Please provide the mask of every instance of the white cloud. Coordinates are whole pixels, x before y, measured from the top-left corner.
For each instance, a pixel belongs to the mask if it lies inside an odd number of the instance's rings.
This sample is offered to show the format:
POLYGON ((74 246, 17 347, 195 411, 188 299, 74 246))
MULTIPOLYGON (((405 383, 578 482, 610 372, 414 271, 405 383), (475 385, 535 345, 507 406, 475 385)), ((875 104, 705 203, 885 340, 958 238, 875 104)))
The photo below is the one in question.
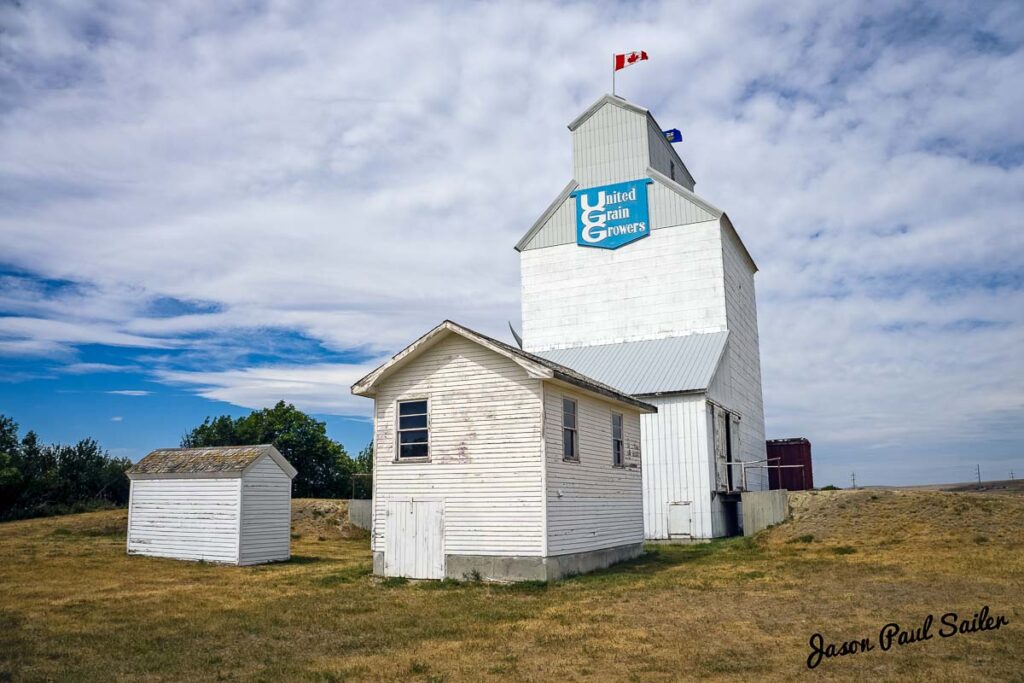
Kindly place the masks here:
POLYGON ((116 395, 120 395, 134 397, 138 397, 149 396, 154 392, 143 390, 112 390, 105 393, 116 395))
POLYGON ((371 414, 373 401, 350 394, 351 385, 377 367, 384 359, 372 362, 363 364, 316 364, 297 366, 286 365, 248 368, 217 372, 158 371, 157 376, 161 381, 192 388, 203 397, 253 409, 262 409, 284 399, 309 412, 367 417, 371 414))
POLYGON ((123 416, 114 416, 109 419, 113 422, 121 422, 124 420, 123 416))
POLYGON ((1022 303, 1024 111, 1024 15, 1018 3, 865 5, 798 3, 501 4, 416 5, 374 13, 331 4, 225 11, 218 4, 64 9, 34 3, 3 14, 9 72, 0 93, 0 188, 0 261, 71 286, 43 286, 12 277, 0 287, 0 354, 68 355, 82 343, 151 348, 157 376, 222 400, 256 408, 283 397, 320 412, 365 414, 365 401, 348 396, 351 365, 237 365, 245 343, 267 330, 298 332, 334 351, 394 352, 446 317, 505 338, 505 320, 519 318, 518 261, 512 246, 568 179, 571 151, 565 125, 608 88, 608 49, 646 49, 651 60, 620 74, 620 93, 651 108, 663 125, 683 129, 682 154, 705 196, 728 211, 761 268, 758 285, 766 405, 771 435, 806 434, 827 449, 886 447, 890 456, 934 463, 928 444, 985 438, 995 418, 1005 439, 981 446, 993 453, 1019 448, 1024 438, 1012 425, 1024 421, 1024 371, 1018 358, 1024 320, 1022 303), (192 351, 204 364, 183 370, 156 352, 192 351), (203 303, 202 309, 153 313, 160 298, 203 303))

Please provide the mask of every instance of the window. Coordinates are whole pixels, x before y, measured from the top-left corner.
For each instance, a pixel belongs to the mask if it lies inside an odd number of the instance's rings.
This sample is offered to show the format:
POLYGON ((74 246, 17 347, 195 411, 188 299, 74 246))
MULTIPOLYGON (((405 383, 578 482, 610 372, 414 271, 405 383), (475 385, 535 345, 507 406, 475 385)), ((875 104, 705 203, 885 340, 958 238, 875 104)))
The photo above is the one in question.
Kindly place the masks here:
POLYGON ((575 461, 579 461, 577 422, 577 404, 575 400, 563 398, 563 460, 575 461))
POLYGON ((415 458, 425 458, 429 456, 429 430, 426 400, 416 400, 412 401, 399 401, 398 406, 398 459, 415 458))
POLYGON ((613 454, 613 466, 618 467, 624 466, 623 426, 623 415, 612 412, 612 432, 613 454))

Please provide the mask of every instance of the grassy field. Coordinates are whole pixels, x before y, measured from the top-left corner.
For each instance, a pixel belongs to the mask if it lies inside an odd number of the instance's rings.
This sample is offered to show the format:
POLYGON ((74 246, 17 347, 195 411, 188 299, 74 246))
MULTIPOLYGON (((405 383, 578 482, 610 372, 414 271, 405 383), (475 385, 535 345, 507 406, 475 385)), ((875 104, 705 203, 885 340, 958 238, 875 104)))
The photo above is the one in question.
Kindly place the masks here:
POLYGON ((598 573, 550 584, 491 585, 383 580, 373 577, 366 536, 338 526, 338 503, 297 500, 292 562, 244 569, 124 555, 125 511, 110 511, 0 525, 0 680, 151 681, 212 680, 375 680, 460 681, 464 680, 669 681, 692 678, 742 680, 789 679, 824 680, 1024 680, 1024 497, 913 491, 842 491, 792 495, 795 518, 756 537, 689 546, 657 546, 641 560, 598 573), (1010 621, 1000 629, 945 638, 826 660, 811 672, 806 667, 809 636, 818 631, 830 642, 877 637, 887 621, 915 628, 930 614, 977 612, 984 604, 1010 621))

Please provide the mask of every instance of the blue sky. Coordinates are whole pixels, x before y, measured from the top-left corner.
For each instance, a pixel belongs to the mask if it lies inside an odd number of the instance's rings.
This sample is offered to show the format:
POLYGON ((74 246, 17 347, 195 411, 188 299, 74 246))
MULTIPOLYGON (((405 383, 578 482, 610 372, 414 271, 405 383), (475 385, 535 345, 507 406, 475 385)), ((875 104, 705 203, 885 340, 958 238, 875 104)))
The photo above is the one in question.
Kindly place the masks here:
POLYGON ((0 7, 0 410, 53 442, 93 436, 112 452, 136 458, 155 447, 170 445, 207 415, 243 413, 285 399, 327 421, 332 435, 354 453, 370 439, 369 401, 348 395, 351 382, 445 317, 506 339, 506 323, 519 317, 518 239, 568 179, 571 149, 565 125, 608 89, 610 52, 645 49, 651 60, 620 73, 619 92, 684 134, 678 149, 697 181, 697 192, 726 209, 761 268, 757 281, 768 436, 803 435, 813 439, 817 482, 905 483, 966 480, 979 462, 985 477, 1024 476, 1024 103, 1024 8, 1018 3, 795 3, 421 3, 357 12, 339 3, 26 3, 0 7))

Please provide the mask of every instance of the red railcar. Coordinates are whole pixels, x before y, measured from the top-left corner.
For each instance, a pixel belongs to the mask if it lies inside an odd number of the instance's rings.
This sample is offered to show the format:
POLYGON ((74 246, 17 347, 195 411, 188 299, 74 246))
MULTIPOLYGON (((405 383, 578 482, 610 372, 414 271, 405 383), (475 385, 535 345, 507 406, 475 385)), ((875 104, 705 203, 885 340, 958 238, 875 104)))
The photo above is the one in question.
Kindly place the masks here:
POLYGON ((766 442, 768 465, 787 465, 781 468, 769 467, 769 488, 773 490, 784 489, 791 491, 808 490, 813 488, 813 479, 811 449, 811 442, 805 438, 772 439, 766 442), (791 467, 794 465, 802 465, 802 467, 791 467))

